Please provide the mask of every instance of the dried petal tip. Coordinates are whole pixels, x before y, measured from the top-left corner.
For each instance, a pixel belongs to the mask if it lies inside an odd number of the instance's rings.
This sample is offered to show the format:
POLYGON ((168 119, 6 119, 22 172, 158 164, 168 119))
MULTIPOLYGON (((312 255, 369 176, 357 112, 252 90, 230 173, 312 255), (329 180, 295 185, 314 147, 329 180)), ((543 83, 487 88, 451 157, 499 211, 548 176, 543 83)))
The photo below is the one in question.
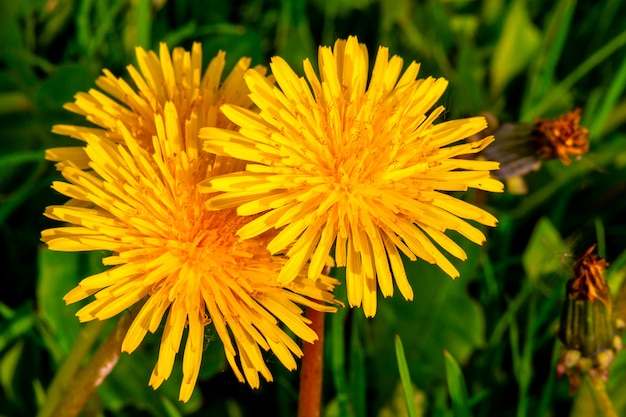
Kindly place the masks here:
POLYGON ((566 293, 566 300, 563 306, 560 323, 559 336, 563 344, 557 370, 558 377, 566 373, 570 381, 570 387, 572 394, 580 383, 583 374, 587 373, 594 379, 599 377, 607 381, 609 367, 618 351, 622 349, 621 339, 620 335, 624 327, 620 320, 614 320, 612 316, 612 304, 604 273, 608 263, 597 255, 592 253, 595 248, 594 244, 577 260, 574 266, 575 277, 567 282, 566 293))
POLYGON ((538 117, 535 123, 532 135, 532 140, 541 159, 554 159, 558 157, 565 165, 569 165, 571 162, 567 155, 580 155, 586 153, 589 147, 588 137, 590 132, 584 127, 579 125, 581 117, 581 109, 579 108, 560 116, 553 120, 549 119, 543 120, 538 117))
POLYGON ((611 301, 608 287, 605 278, 605 269, 609 264, 593 252, 596 246, 594 243, 575 263, 574 268, 575 278, 569 281, 567 291, 575 300, 588 300, 592 302, 599 300, 610 309, 611 301))

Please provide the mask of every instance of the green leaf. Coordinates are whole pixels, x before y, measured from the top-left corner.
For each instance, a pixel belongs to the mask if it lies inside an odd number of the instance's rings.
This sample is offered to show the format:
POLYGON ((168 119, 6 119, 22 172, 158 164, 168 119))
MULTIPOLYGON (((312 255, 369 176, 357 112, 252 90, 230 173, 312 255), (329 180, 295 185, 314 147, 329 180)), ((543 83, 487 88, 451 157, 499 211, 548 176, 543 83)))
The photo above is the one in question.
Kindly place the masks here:
MULTIPOLYGON (((611 365, 609 379, 607 386, 607 391, 615 409, 618 413, 617 415, 622 416, 626 415, 626 397, 623 390, 626 383, 626 354, 618 352, 618 353, 614 361, 611 365)), ((622 336, 622 342, 626 344, 626 336, 622 336)))
POLYGON ((362 10, 369 6, 375 0, 313 0, 312 4, 321 10, 330 17, 345 16, 357 10, 362 10))
POLYGON ((380 300, 377 315, 370 323, 369 335, 371 339, 365 342, 370 348, 370 356, 377 359, 371 361, 370 369, 383 398, 391 397, 397 379, 388 370, 398 365, 392 361, 395 355, 392 341, 397 333, 403 338, 405 351, 411 352, 406 361, 414 381, 419 381, 419 387, 426 387, 434 381, 445 377, 445 369, 441 354, 442 350, 447 349, 461 361, 466 361, 475 349, 485 344, 485 325, 483 311, 480 306, 467 292, 467 284, 479 260, 480 246, 459 238, 456 242, 461 245, 468 255, 468 261, 452 261, 459 271, 461 277, 455 281, 451 279, 437 267, 420 260, 413 262, 406 260, 405 268, 414 292, 414 300, 406 301, 399 293, 390 299, 380 300))
POLYGON ((151 48, 151 27, 152 23, 151 12, 152 2, 149 0, 138 0, 138 1, 131 3, 132 11, 132 15, 134 18, 134 25, 128 25, 127 31, 134 32, 134 46, 140 46, 144 48, 151 48))
MULTIPOLYGON (((363 342, 363 330, 366 320, 361 311, 344 308, 339 310, 334 314, 328 315, 329 324, 325 344, 326 348, 325 357, 332 376, 332 380, 336 395, 324 412, 328 416, 334 415, 341 416, 364 417, 367 413, 367 384, 368 380, 366 362, 367 347, 363 342), (346 335, 346 328, 351 328, 350 335, 346 335)), ((335 298, 347 305, 346 285, 339 285, 335 291, 335 298)), ((332 268, 330 275, 345 283, 345 268, 332 268)))
POLYGON ((563 269, 563 255, 568 252, 568 246, 562 239, 560 234, 548 218, 541 218, 535 227, 527 246, 522 257, 522 263, 526 273, 530 280, 535 282, 542 276, 548 274, 557 272, 563 269))
MULTIPOLYGON (((154 390, 148 385, 151 373, 157 362, 159 354, 162 332, 158 330, 157 334, 148 334, 136 350, 129 354, 123 353, 113 371, 104 381, 98 389, 103 405, 108 409, 117 413, 127 407, 149 410, 156 416, 170 416, 178 413, 186 415, 194 412, 200 408, 202 400, 197 388, 188 402, 183 403, 178 400, 180 386, 183 378, 182 371, 182 360, 185 342, 183 337, 179 354, 176 356, 171 375, 158 389, 154 390)), ((205 380, 225 370, 226 366, 226 359, 222 342, 218 337, 209 335, 205 341, 199 379, 205 380)))
POLYGON ((491 91, 493 96, 500 95, 511 79, 524 70, 539 48, 541 40, 541 34, 531 21, 525 0, 516 0, 509 9, 503 25, 503 31, 496 46, 491 64, 491 76, 492 80, 491 91))
POLYGON ((554 9, 544 33, 542 45, 530 66, 528 81, 528 88, 526 89, 522 104, 522 116, 521 121, 527 122, 531 122, 536 115, 530 114, 526 110, 535 105, 542 97, 548 94, 554 82, 557 63, 562 54, 564 45, 570 30, 576 4, 576 0, 560 0, 554 9))
POLYGON ((465 114, 472 113, 477 113, 485 109, 486 97, 486 91, 481 86, 485 76, 485 70, 479 59, 476 46, 471 41, 465 40, 459 44, 459 52, 457 66, 457 70, 459 77, 459 83, 455 87, 458 94, 457 100, 454 107, 456 109, 461 109, 465 114))
POLYGON ((73 101, 73 96, 80 91, 85 91, 94 86, 94 77, 85 65, 75 64, 65 64, 58 66, 53 76, 44 81, 36 93, 35 98, 38 106, 41 110, 56 111, 60 110, 64 104, 73 101))
POLYGON ((415 404, 413 400, 413 392, 410 374, 406 361, 404 350, 400 336, 396 335, 395 340, 395 347, 398 365, 399 372, 404 392, 409 417, 416 417, 417 415, 415 404))
MULTIPOLYGON (((539 103, 531 109, 527 111, 527 116, 537 114, 541 114, 556 102, 562 99, 562 95, 567 94, 569 89, 572 87, 581 79, 597 66, 607 60, 609 56, 623 47, 626 43, 626 31, 624 31, 606 43, 569 73, 565 79, 553 87, 550 94, 546 95, 539 103)), ((617 88, 624 83, 619 75, 613 82, 613 86, 609 89, 613 95, 617 88)))
POLYGON ((0 352, 1 352, 17 340, 21 338, 32 329, 36 321, 36 317, 32 310, 31 302, 20 307, 20 309, 12 313, 11 316, 0 322, 0 352))
POLYGON ((24 340, 19 340, 18 342, 0 356, 0 385, 6 396, 12 403, 21 404, 24 400, 20 397, 20 393, 18 387, 22 369, 20 369, 20 361, 23 365, 24 357, 24 340))
POLYGON ((350 381, 350 395, 355 417, 364 417, 367 415, 366 410, 367 387, 365 355, 361 340, 360 330, 363 327, 364 317, 359 316, 355 318, 351 336, 350 349, 350 367, 349 371, 350 381))
MULTIPOLYGON (((297 73, 302 73, 302 63, 306 58, 311 59, 316 56, 317 46, 313 38, 309 24, 308 15, 308 11, 306 2, 283 2, 276 28, 276 44, 277 54, 290 63, 297 73)), ((315 64, 317 60, 313 59, 312 63, 315 64)))
POLYGON ((178 397, 182 376, 182 366, 181 353, 177 357, 174 363, 171 376, 157 390, 153 390, 148 384, 152 370, 156 363, 158 356, 157 346, 152 344, 155 340, 155 336, 148 335, 145 339, 149 339, 148 344, 144 341, 138 349, 130 354, 122 353, 114 369, 98 388, 98 392, 101 398, 103 406, 117 415, 122 409, 131 406, 141 410, 149 410, 151 415, 164 417, 172 415, 172 407, 176 408, 181 414, 189 414, 199 409, 201 405, 201 396, 196 388, 189 401, 185 403, 178 401, 178 397))
POLYGON ((227 368, 227 364, 223 345, 221 340, 215 332, 214 336, 210 336, 205 342, 205 346, 200 370, 199 378, 205 380, 223 371, 227 368))
POLYGON ((15 388, 16 383, 15 382, 19 373, 19 365, 20 359, 23 355, 24 347, 24 340, 20 340, 3 354, 0 358, 0 384, 7 397, 13 401, 19 402, 19 396, 15 388))
POLYGON ((455 417, 470 417, 471 415, 466 386, 460 367, 452 355, 448 351, 444 351, 444 356, 447 382, 449 393, 452 403, 455 417))
POLYGON ((81 305, 80 303, 68 306, 63 299, 66 293, 76 286, 81 279, 98 271, 95 264, 102 257, 100 252, 81 253, 71 252, 58 252, 45 249, 38 253, 38 268, 39 272, 37 288, 37 300, 41 317, 49 326, 53 337, 52 340, 57 343, 60 350, 58 353, 63 356, 69 352, 82 325, 75 316, 81 305))
POLYGON ((626 54, 621 63, 619 68, 609 84, 607 90, 603 96, 603 100, 600 109, 595 113, 590 126, 589 127, 590 137, 595 139, 600 136, 608 118, 615 108, 620 98, 623 97, 624 90, 626 89, 626 54))
POLYGON ((226 62, 225 71, 231 69, 241 57, 251 57, 251 66, 261 64, 267 66, 266 60, 263 54, 263 42, 259 33, 248 28, 244 28, 233 25, 211 25, 199 28, 197 34, 202 40, 203 55, 207 61, 214 57, 220 49, 226 51, 226 62))
MULTIPOLYGON (((346 339, 344 333, 346 318, 349 311, 346 307, 339 310, 334 314, 329 315, 329 330, 326 337, 326 346, 329 352, 326 363, 329 365, 336 394, 335 400, 331 405, 338 415, 348 415, 349 404, 349 389, 346 371, 346 339)), ((330 275, 345 282, 345 268, 333 268, 330 275)), ((337 286, 335 297, 340 300, 346 303, 345 285, 337 286)), ((327 410, 327 414, 330 415, 330 410, 327 410)))
MULTIPOLYGON (((606 279, 613 297, 616 297, 623 283, 626 278, 626 249, 620 255, 613 259, 611 263, 610 267, 606 272, 606 279)), ((626 299, 623 301, 626 302, 626 299)))

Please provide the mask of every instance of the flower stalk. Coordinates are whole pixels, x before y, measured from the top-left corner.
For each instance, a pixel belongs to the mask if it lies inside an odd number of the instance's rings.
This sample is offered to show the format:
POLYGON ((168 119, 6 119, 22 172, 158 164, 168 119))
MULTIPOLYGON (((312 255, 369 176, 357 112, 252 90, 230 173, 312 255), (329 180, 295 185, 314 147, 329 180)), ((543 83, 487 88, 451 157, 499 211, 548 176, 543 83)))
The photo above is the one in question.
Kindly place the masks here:
POLYGON ((62 417, 73 417, 79 415, 97 388, 113 369, 117 362, 121 353, 122 342, 132 322, 132 313, 122 316, 115 327, 89 360, 83 367, 76 371, 78 367, 99 335, 105 323, 104 321, 95 321, 86 326, 76 340, 75 344, 58 374, 49 391, 48 401, 37 417, 45 417, 49 416, 62 417))
POLYGON ((310 343, 304 342, 303 351, 302 367, 300 377, 299 401, 298 406, 298 417, 319 417, 321 414, 321 403, 322 393, 323 371, 324 333, 324 329, 325 317, 324 312, 315 310, 307 307, 306 316, 311 322, 310 326, 312 330, 316 332, 319 337, 317 341, 310 343))

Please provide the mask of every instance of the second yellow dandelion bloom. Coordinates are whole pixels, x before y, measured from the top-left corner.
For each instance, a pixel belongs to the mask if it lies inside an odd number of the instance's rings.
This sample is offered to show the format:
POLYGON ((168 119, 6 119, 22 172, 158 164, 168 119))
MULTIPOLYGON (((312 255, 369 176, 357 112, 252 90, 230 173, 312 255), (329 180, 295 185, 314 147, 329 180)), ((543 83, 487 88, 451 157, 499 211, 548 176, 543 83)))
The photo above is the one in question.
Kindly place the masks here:
POLYGON ((450 191, 462 191, 472 188, 495 192, 502 191, 503 185, 488 174, 499 167, 497 162, 457 159, 461 155, 478 153, 492 141, 492 136, 469 144, 460 141, 486 128, 485 118, 479 117, 435 123, 445 109, 439 106, 429 113, 448 85, 444 79, 417 79, 419 65, 413 61, 402 74, 403 60, 397 56, 389 57, 387 48, 379 47, 370 80, 367 48, 353 37, 319 49, 319 79, 308 59, 304 61, 305 78, 298 77, 285 61, 276 56, 270 65, 277 87, 251 70, 246 73, 245 80, 251 92, 250 98, 261 109, 258 114, 238 106, 222 105, 223 113, 241 129, 237 132, 216 128, 202 129, 200 133, 206 151, 238 157, 249 161, 245 171, 212 178, 202 184, 204 192, 223 191, 208 202, 215 208, 236 207, 239 215, 260 215, 237 232, 243 238, 252 238, 274 228, 281 230, 267 246, 272 253, 285 253, 289 259, 278 277, 281 282, 290 282, 309 261, 308 276, 313 279, 321 272, 333 247, 336 265, 346 267, 348 301, 353 306, 363 305, 366 316, 376 315, 377 285, 384 296, 392 295, 394 279, 405 299, 413 296, 400 253, 412 260, 420 258, 438 266, 453 278, 459 273, 439 248, 460 259, 467 258, 462 248, 444 233, 452 229, 479 245, 485 241, 483 233, 466 219, 494 227, 496 218, 480 208, 445 194, 450 191))

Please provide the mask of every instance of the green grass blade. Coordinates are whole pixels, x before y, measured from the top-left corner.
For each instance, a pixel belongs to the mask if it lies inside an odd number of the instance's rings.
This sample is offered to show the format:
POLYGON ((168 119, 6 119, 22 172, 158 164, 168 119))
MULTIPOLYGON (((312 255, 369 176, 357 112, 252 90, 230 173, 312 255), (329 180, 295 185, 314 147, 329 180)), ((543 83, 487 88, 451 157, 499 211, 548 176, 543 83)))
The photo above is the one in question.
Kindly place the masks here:
POLYGON ((345 309, 341 309, 338 313, 330 315, 330 336, 329 345, 331 349, 330 368, 332 374, 333 380, 337 394, 337 399, 340 415, 348 415, 348 386, 345 368, 345 353, 344 331, 345 309))
POLYGON ((515 0, 511 4, 505 18, 502 32, 493 52, 493 56, 490 66, 491 88, 491 96, 496 97, 501 95, 510 81, 524 70, 536 54, 540 46, 541 34, 532 22, 526 1, 522 0, 515 0))
POLYGON ((77 7, 76 20, 76 40, 78 45, 83 53, 87 53, 93 34, 91 23, 91 10, 93 7, 93 0, 82 0, 77 7))
POLYGON ((447 381, 448 388, 453 407, 454 415, 456 417, 471 417, 471 412, 465 382, 460 367, 456 361, 448 351, 444 351, 444 357, 447 381))
POLYGON ((28 311, 27 308, 23 308, 9 320, 3 321, 2 326, 0 329, 0 351, 3 351, 11 344, 22 338, 24 334, 30 331, 36 323, 36 315, 32 312, 28 311))
POLYGON ((85 358, 98 338, 106 323, 105 321, 95 320, 84 325, 71 350, 57 372, 52 382, 48 388, 46 402, 39 411, 37 417, 47 417, 51 416, 67 390, 71 386, 77 372, 80 368, 85 358))
POLYGON ((547 380, 543 389, 542 392, 538 408, 536 415, 542 416, 550 414, 549 410, 553 407, 555 386, 556 386, 556 374, 555 370, 560 354, 560 343, 558 340, 554 340, 551 361, 549 370, 547 370, 547 380))
POLYGON ((603 220, 599 217, 595 217, 594 221, 596 232, 596 237, 598 248, 598 255, 603 258, 606 258, 606 237, 604 225, 603 220))
POLYGON ((395 347, 398 365, 401 381, 405 395, 409 417, 418 417, 413 399, 414 395, 413 394, 411 379, 403 348, 402 342, 399 335, 396 335, 395 340, 395 347))
POLYGON ((126 3, 126 0, 118 0, 111 5, 112 6, 106 8, 106 10, 102 15, 102 20, 94 32, 92 37, 89 41, 86 55, 91 56, 95 55, 96 51, 100 49, 102 44, 105 42, 106 37, 114 31, 114 26, 126 3))
POLYGON ((592 140, 600 135, 605 126, 607 120, 623 94, 626 87, 626 54, 625 54, 621 64, 613 79, 604 95, 603 94, 604 99, 601 103, 600 109, 593 115, 591 123, 589 127, 590 137, 592 140))
MULTIPOLYGON (((531 402, 531 397, 529 392, 534 370, 532 364, 532 359, 535 346, 535 334, 531 331, 536 318, 537 297, 531 297, 529 303, 527 314, 528 319, 526 323, 525 339, 518 359, 517 365, 515 365, 516 373, 519 389, 517 415, 518 417, 529 416, 529 411, 528 409, 531 402)), ((516 325, 511 328, 516 330, 517 334, 516 339, 519 344, 519 331, 516 325)))
POLYGON ((535 106, 522 115, 522 121, 536 115, 540 115, 544 112, 577 82, 616 51, 626 45, 626 30, 619 35, 606 43, 604 47, 598 50, 584 61, 567 76, 562 82, 558 84, 552 89, 551 94, 545 96, 545 98, 535 106))
POLYGON ((0 174, 0 179, 10 172, 6 169, 15 165, 19 165, 27 163, 39 162, 45 159, 43 150, 37 150, 35 151, 22 151, 3 154, 5 155, 0 155, 0 164, 3 168, 3 170, 0 174))
POLYGON ((525 116, 520 121, 531 121, 534 116, 526 111, 544 96, 549 90, 555 78, 556 67, 563 50, 564 45, 570 30, 572 19, 576 5, 576 0, 561 0, 555 9, 543 37, 543 42, 538 55, 531 67, 529 78, 529 83, 530 87, 528 92, 524 97, 521 114, 525 116))
POLYGON ((350 346, 350 385, 352 405, 354 410, 355 417, 364 417, 367 415, 366 398, 367 384, 365 368, 365 353, 359 337, 359 331, 364 318, 362 315, 357 314, 352 327, 352 332, 350 346))
POLYGON ((151 10, 152 5, 150 0, 140 0, 135 4, 136 22, 136 45, 148 48, 151 46, 151 29, 152 25, 151 10))

